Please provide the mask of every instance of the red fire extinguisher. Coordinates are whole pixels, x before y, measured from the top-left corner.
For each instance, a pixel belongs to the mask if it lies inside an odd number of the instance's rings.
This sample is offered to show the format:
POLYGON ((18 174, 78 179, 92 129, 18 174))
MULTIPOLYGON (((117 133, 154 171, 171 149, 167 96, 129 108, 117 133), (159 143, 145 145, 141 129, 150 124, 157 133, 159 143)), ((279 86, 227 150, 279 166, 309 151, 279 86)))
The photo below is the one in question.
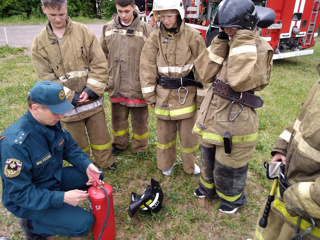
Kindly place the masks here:
POLYGON ((114 240, 116 236, 115 222, 113 202, 112 192, 112 188, 109 184, 101 182, 94 174, 90 173, 96 182, 96 184, 90 187, 88 191, 89 195, 89 199, 91 203, 92 212, 95 218, 95 222, 93 226, 93 230, 94 240, 114 240))

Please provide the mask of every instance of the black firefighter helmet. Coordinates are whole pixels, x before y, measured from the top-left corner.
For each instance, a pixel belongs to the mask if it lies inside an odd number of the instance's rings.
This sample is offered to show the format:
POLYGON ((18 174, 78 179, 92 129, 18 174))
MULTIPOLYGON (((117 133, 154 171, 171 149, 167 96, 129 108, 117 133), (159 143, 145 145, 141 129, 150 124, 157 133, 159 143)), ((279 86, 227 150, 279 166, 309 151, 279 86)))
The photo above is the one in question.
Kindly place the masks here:
POLYGON ((228 27, 237 27, 243 29, 254 30, 256 26, 263 28, 270 26, 274 21, 275 17, 275 13, 272 9, 264 7, 256 6, 254 4, 251 0, 223 0, 219 5, 217 10, 213 19, 213 26, 221 28, 228 27))
POLYGON ((162 204, 164 196, 161 188, 159 183, 153 179, 151 179, 151 185, 148 185, 146 189, 144 190, 143 194, 139 195, 135 193, 131 192, 131 201, 129 206, 129 210, 128 212, 130 217, 132 218, 134 214, 138 211, 139 208, 144 211, 150 211, 155 213, 159 212, 162 206, 162 204))

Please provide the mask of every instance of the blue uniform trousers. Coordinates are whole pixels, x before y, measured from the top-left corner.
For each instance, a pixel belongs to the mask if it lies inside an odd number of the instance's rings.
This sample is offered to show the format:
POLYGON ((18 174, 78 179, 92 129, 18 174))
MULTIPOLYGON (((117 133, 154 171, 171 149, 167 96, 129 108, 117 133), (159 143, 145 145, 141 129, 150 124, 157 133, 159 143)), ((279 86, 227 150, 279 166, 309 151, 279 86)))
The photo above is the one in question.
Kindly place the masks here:
MULTIPOLYGON (((67 204, 65 202, 61 208, 50 208, 45 210, 37 211, 30 211, 30 215, 25 219, 31 220, 33 229, 30 231, 41 236, 46 237, 54 235, 67 236, 72 237, 76 237, 85 236, 91 229, 93 225, 95 220, 92 214, 78 206, 76 207, 67 204)), ((62 174, 61 191, 66 191, 76 189, 87 190, 89 186, 85 186, 88 179, 86 175, 80 172, 74 167, 64 167, 62 174)), ((100 178, 103 178, 102 173, 100 178)))

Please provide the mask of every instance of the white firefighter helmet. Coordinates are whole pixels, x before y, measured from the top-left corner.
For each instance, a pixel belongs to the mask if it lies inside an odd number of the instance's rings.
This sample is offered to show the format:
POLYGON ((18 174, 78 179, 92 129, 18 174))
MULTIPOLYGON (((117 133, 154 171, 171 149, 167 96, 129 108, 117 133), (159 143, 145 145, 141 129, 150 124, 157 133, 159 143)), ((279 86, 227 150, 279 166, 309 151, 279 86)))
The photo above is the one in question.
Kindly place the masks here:
POLYGON ((185 12, 183 2, 182 0, 154 0, 153 4, 153 8, 152 10, 154 14, 154 16, 157 22, 159 19, 160 11, 167 10, 177 10, 179 13, 182 20, 183 20, 185 16, 185 12))

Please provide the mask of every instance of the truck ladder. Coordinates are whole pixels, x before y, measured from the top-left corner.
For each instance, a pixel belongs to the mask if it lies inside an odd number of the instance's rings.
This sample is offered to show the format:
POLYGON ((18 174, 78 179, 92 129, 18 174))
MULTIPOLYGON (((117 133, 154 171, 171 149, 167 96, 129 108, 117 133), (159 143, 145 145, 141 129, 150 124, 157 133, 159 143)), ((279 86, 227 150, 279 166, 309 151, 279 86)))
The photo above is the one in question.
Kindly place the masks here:
POLYGON ((306 35, 305 40, 303 43, 304 46, 311 45, 311 43, 313 39, 314 31, 318 15, 318 13, 320 5, 320 0, 315 0, 313 6, 313 7, 310 18, 309 25, 306 35))
POLYGON ((200 0, 194 0, 194 6, 191 6, 187 7, 187 13, 190 12, 195 12, 191 14, 187 14, 187 16, 185 17, 189 18, 193 18, 198 19, 200 15, 200 0))

